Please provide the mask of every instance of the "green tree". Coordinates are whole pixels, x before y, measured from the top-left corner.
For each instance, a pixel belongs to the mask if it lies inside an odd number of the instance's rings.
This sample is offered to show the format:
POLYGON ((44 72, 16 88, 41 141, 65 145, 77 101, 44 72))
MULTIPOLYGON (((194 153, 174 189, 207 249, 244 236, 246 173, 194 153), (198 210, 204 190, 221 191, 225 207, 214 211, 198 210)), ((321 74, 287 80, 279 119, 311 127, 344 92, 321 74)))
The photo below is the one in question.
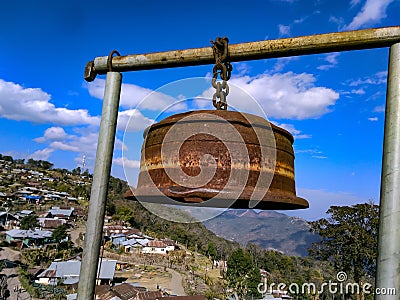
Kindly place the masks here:
POLYGON ((27 162, 28 165, 32 167, 38 167, 38 165, 37 161, 32 158, 29 158, 27 162))
POLYGON ((107 199, 106 204, 106 214, 109 216, 113 216, 116 212, 116 206, 114 202, 109 199, 107 199))
POLYGON ((39 227, 39 223, 36 215, 30 215, 23 217, 20 222, 20 228, 24 230, 35 229, 33 228, 39 227))
POLYGON ((218 254, 216 248, 215 249, 215 244, 212 242, 211 241, 208 245, 207 254, 210 258, 214 260, 217 259, 218 254))
POLYGON ((314 243, 310 249, 310 255, 316 259, 331 261, 336 271, 345 271, 348 276, 352 276, 357 283, 361 283, 364 276, 374 276, 376 267, 378 220, 378 213, 379 207, 371 202, 370 203, 358 204, 351 206, 331 206, 327 212, 331 216, 310 223, 313 232, 318 233, 322 239, 320 242, 314 243))
POLYGON ((227 269, 226 278, 228 282, 228 287, 232 289, 235 299, 250 299, 254 297, 259 297, 260 295, 257 288, 261 280, 260 272, 258 268, 256 268, 253 262, 251 255, 247 251, 243 251, 241 247, 232 252, 227 262, 227 269))
POLYGON ((13 161, 14 161, 12 156, 4 156, 1 158, 5 161, 7 161, 13 163, 13 161))
POLYGON ((16 159, 15 158, 14 163, 18 164, 22 164, 21 165, 25 163, 25 159, 16 159))
POLYGON ((38 163, 40 168, 47 170, 51 169, 54 165, 54 164, 44 160, 39 160, 38 163))
POLYGON ((55 189, 59 192, 70 192, 71 190, 71 189, 70 185, 69 185, 65 183, 60 183, 57 185, 57 189, 55 189))
POLYGON ((91 174, 90 174, 88 169, 84 169, 86 170, 82 173, 82 176, 87 176, 85 177, 89 178, 91 174))
POLYGON ((68 227, 64 224, 60 226, 58 226, 53 232, 53 236, 52 234, 53 239, 56 243, 60 243, 63 240, 68 237, 67 228, 68 227))
POLYGON ((74 175, 80 175, 81 173, 81 169, 79 166, 77 167, 70 172, 74 175))
POLYGON ((119 207, 115 216, 115 219, 127 222, 132 226, 137 228, 138 224, 135 218, 135 211, 130 208, 126 206, 123 206, 119 207))

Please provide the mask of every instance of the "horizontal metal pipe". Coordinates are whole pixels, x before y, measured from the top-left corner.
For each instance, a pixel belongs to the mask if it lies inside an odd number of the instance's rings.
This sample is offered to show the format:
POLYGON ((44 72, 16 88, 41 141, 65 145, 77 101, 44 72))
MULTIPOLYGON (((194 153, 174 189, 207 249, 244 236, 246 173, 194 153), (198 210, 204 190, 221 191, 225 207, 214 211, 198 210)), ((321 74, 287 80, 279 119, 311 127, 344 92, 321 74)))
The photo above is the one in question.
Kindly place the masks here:
MULTIPOLYGON (((388 47, 400 41, 400 26, 332 33, 298 37, 236 44, 229 44, 229 58, 231 62, 304 55, 342 51, 388 47)), ((112 70, 118 72, 131 71, 189 66, 210 64, 214 63, 214 59, 212 47, 209 47, 132 55, 114 57, 112 61, 112 70)), ((97 74, 105 74, 108 70, 107 61, 109 57, 105 56, 96 58, 87 64, 85 71, 85 79, 88 81, 94 80, 97 74)))

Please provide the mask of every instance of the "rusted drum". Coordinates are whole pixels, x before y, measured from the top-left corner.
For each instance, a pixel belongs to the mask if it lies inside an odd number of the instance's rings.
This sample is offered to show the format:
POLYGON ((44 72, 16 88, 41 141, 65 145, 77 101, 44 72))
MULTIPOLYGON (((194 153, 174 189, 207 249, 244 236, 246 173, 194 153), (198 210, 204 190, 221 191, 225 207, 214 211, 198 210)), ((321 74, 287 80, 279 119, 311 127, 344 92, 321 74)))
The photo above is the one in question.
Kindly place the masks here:
POLYGON ((126 197, 140 201, 213 207, 248 208, 282 210, 308 208, 308 201, 295 196, 293 137, 288 131, 274 125, 262 118, 254 115, 232 111, 216 110, 201 110, 173 115, 149 127, 145 132, 138 183, 138 187, 127 192, 126 197))

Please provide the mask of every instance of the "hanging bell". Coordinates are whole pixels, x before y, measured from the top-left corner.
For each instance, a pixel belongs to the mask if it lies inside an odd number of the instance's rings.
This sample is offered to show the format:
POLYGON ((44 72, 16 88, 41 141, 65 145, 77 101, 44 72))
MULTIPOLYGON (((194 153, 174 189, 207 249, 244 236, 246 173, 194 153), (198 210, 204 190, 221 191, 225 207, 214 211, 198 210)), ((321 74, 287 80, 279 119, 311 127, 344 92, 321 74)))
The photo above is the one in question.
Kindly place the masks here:
POLYGON ((294 176, 294 165, 293 136, 287 131, 260 117, 251 114, 222 110, 199 110, 173 115, 145 129, 137 188, 126 192, 126 198, 145 202, 200 206, 201 207, 246 208, 269 210, 283 210, 308 208, 308 202, 304 199, 296 196, 294 176))

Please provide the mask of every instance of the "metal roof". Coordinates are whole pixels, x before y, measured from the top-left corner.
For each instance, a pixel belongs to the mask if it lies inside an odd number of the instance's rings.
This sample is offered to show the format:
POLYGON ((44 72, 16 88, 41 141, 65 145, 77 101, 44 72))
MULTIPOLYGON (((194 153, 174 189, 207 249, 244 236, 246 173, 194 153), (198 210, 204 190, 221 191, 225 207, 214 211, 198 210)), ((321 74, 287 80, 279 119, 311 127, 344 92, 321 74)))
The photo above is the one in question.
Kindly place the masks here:
MULTIPOLYGON (((51 275, 57 278, 66 278, 79 276, 80 273, 81 261, 75 260, 69 261, 52 262, 49 268, 37 276, 47 278, 51 275), (54 275, 48 271, 55 271, 54 275)), ((117 260, 107 260, 103 259, 101 265, 100 275, 99 279, 112 279, 114 276, 116 264, 117 260)))
POLYGON ((126 246, 142 245, 137 241, 137 240, 133 238, 134 239, 130 239, 122 242, 121 245, 126 246))
POLYGON ((67 277, 63 282, 63 284, 67 285, 71 285, 76 284, 79 282, 79 276, 69 276, 71 277, 67 277))
POLYGON ((52 237, 52 233, 51 231, 43 230, 26 230, 16 229, 12 229, 8 231, 6 231, 6 235, 10 236, 14 238, 24 238, 39 239, 50 238, 52 237))
POLYGON ((149 241, 147 244, 148 247, 161 248, 165 248, 166 246, 162 241, 154 240, 153 241, 149 241))
POLYGON ((31 231, 33 230, 28 230, 27 233, 27 237, 29 238, 38 239, 51 238, 53 234, 51 231, 45 230, 37 230, 31 231))
POLYGON ((6 235, 10 236, 14 238, 24 238, 28 235, 26 235, 26 230, 16 229, 12 229, 8 231, 6 231, 6 235))
POLYGON ((51 215, 62 215, 70 217, 72 215, 74 208, 66 209, 54 208, 54 207, 48 211, 51 215))

